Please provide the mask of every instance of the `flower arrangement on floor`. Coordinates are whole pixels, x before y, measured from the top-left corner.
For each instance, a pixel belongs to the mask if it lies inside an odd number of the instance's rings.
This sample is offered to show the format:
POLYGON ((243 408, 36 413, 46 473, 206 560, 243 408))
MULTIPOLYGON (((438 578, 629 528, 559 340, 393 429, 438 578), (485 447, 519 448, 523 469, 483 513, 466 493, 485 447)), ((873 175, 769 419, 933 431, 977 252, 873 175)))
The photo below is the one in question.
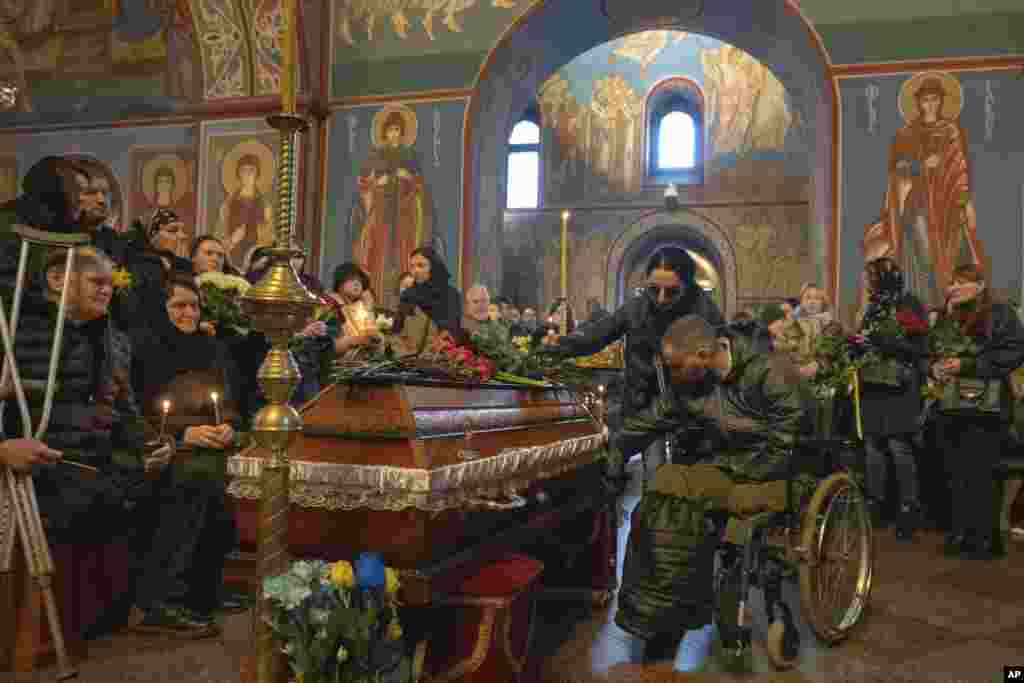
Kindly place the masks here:
POLYGON ((411 662, 405 651, 403 635, 397 611, 397 593, 400 586, 397 571, 385 566, 377 553, 362 553, 353 565, 347 561, 327 562, 302 560, 294 562, 286 573, 263 579, 263 594, 270 607, 266 622, 280 640, 297 683, 405 683, 411 680, 411 662))
POLYGON ((207 272, 197 277, 196 282, 202 294, 201 308, 202 319, 216 324, 219 330, 230 329, 241 335, 247 335, 251 329, 250 322, 243 312, 240 305, 241 299, 251 286, 244 278, 219 272, 207 272))

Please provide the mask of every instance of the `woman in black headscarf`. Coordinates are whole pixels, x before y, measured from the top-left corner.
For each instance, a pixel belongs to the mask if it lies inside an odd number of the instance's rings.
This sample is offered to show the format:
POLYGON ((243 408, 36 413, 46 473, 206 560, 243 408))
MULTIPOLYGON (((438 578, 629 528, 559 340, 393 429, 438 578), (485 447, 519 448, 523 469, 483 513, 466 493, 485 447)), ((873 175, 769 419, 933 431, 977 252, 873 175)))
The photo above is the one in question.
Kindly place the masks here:
POLYGON ((147 327, 162 316, 161 309, 164 300, 163 283, 168 274, 173 272, 192 274, 192 262, 175 255, 184 234, 185 226, 174 212, 168 209, 158 209, 144 228, 139 220, 135 223, 136 238, 124 251, 121 264, 132 275, 132 284, 129 292, 116 298, 113 308, 113 317, 119 328, 129 330, 147 327))
MULTIPOLYGON (((460 340, 465 336, 461 326, 462 312, 462 297, 458 290, 449 284, 450 276, 448 269, 432 247, 424 246, 413 251, 410 257, 410 270, 415 280, 415 284, 403 292, 400 298, 398 311, 394 325, 394 332, 408 339, 410 331, 405 329, 408 322, 420 312, 441 331, 449 332, 455 340, 460 340)), ((422 351, 425 338, 418 338, 410 350, 414 352, 422 351)))
MULTIPOLYGON (((167 565, 193 566, 191 573, 197 576, 220 576, 225 556, 234 546, 235 530, 232 514, 225 508, 226 466, 227 449, 232 448, 238 419, 233 364, 220 341, 199 331, 200 293, 191 276, 172 272, 167 278, 159 315, 153 315, 150 327, 135 334, 131 371, 132 386, 144 416, 155 430, 165 423, 166 434, 176 439, 178 453, 173 465, 174 486, 166 494, 174 499, 163 503, 179 505, 187 500, 206 509, 194 518, 200 520, 198 528, 181 530, 180 542, 164 546, 175 549, 166 559, 167 565)), ((219 590, 221 581, 187 582, 187 591, 183 598, 187 607, 207 616, 220 604, 219 590)))

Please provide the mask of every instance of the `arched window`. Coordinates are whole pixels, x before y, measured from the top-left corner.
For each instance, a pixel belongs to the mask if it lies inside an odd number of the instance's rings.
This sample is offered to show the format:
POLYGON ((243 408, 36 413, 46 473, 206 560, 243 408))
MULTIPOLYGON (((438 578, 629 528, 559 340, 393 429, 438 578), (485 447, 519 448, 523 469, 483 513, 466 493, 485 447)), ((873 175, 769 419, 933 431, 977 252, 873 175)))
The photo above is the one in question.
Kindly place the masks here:
POLYGON ((704 111, 702 94, 698 86, 687 78, 675 77, 662 81, 653 88, 647 98, 646 109, 647 157, 645 168, 648 181, 658 185, 672 183, 686 185, 699 184, 703 182, 704 111))
POLYGON ((508 209, 527 208, 537 208, 539 201, 540 179, 540 137, 541 133, 538 118, 532 111, 528 111, 520 121, 513 127, 509 140, 509 148, 507 162, 507 198, 506 205, 508 209))

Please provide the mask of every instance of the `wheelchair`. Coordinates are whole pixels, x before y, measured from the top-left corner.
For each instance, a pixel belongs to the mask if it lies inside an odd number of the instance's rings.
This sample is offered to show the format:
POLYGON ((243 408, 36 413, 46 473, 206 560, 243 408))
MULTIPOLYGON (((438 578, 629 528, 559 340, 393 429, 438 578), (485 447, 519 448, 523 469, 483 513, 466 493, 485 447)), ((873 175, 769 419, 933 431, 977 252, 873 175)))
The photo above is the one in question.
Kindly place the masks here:
MULTIPOLYGON (((764 645, 771 664, 779 670, 792 668, 797 663, 801 641, 795 616, 783 599, 783 582, 792 581, 798 585, 799 612, 819 640, 829 646, 841 643, 862 620, 867 609, 872 585, 875 555, 871 520, 857 470, 864 457, 860 440, 819 433, 797 444, 787 474, 786 510, 738 518, 725 511, 711 514, 720 540, 715 551, 714 589, 716 614, 726 668, 742 669, 751 645, 753 621, 749 608, 751 588, 761 588, 768 626, 764 645), (812 486, 797 485, 810 479, 818 482, 812 486), (724 532, 732 523, 732 532, 727 541, 724 532)), ((673 451, 673 462, 689 461, 682 446, 673 451)))

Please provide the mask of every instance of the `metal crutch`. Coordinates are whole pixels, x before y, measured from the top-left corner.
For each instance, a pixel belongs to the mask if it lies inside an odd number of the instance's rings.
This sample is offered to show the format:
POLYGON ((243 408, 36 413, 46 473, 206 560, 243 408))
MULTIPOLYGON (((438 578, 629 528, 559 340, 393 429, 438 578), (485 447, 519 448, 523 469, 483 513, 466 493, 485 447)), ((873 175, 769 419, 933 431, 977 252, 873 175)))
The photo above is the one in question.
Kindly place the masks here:
MULTIPOLYGON (((42 439, 49 422, 55 390, 64 325, 66 318, 67 297, 74 261, 74 247, 89 243, 89 235, 53 233, 18 225, 13 229, 22 239, 10 324, 2 300, 0 300, 0 336, 4 349, 4 361, 0 386, 6 387, 10 380, 20 413, 24 437, 42 439), (29 252, 32 245, 67 248, 64 277, 54 341, 52 347, 42 415, 38 427, 34 431, 14 352, 14 341, 24 287, 29 252)), ((77 676, 77 670, 72 666, 65 647, 62 628, 52 587, 53 560, 39 513, 38 504, 31 475, 18 473, 4 467, 4 485, 0 490, 0 572, 9 574, 13 565, 14 532, 20 534, 27 567, 42 593, 44 605, 56 652, 59 681, 77 676)), ((0 416, 6 401, 0 400, 0 416)))

